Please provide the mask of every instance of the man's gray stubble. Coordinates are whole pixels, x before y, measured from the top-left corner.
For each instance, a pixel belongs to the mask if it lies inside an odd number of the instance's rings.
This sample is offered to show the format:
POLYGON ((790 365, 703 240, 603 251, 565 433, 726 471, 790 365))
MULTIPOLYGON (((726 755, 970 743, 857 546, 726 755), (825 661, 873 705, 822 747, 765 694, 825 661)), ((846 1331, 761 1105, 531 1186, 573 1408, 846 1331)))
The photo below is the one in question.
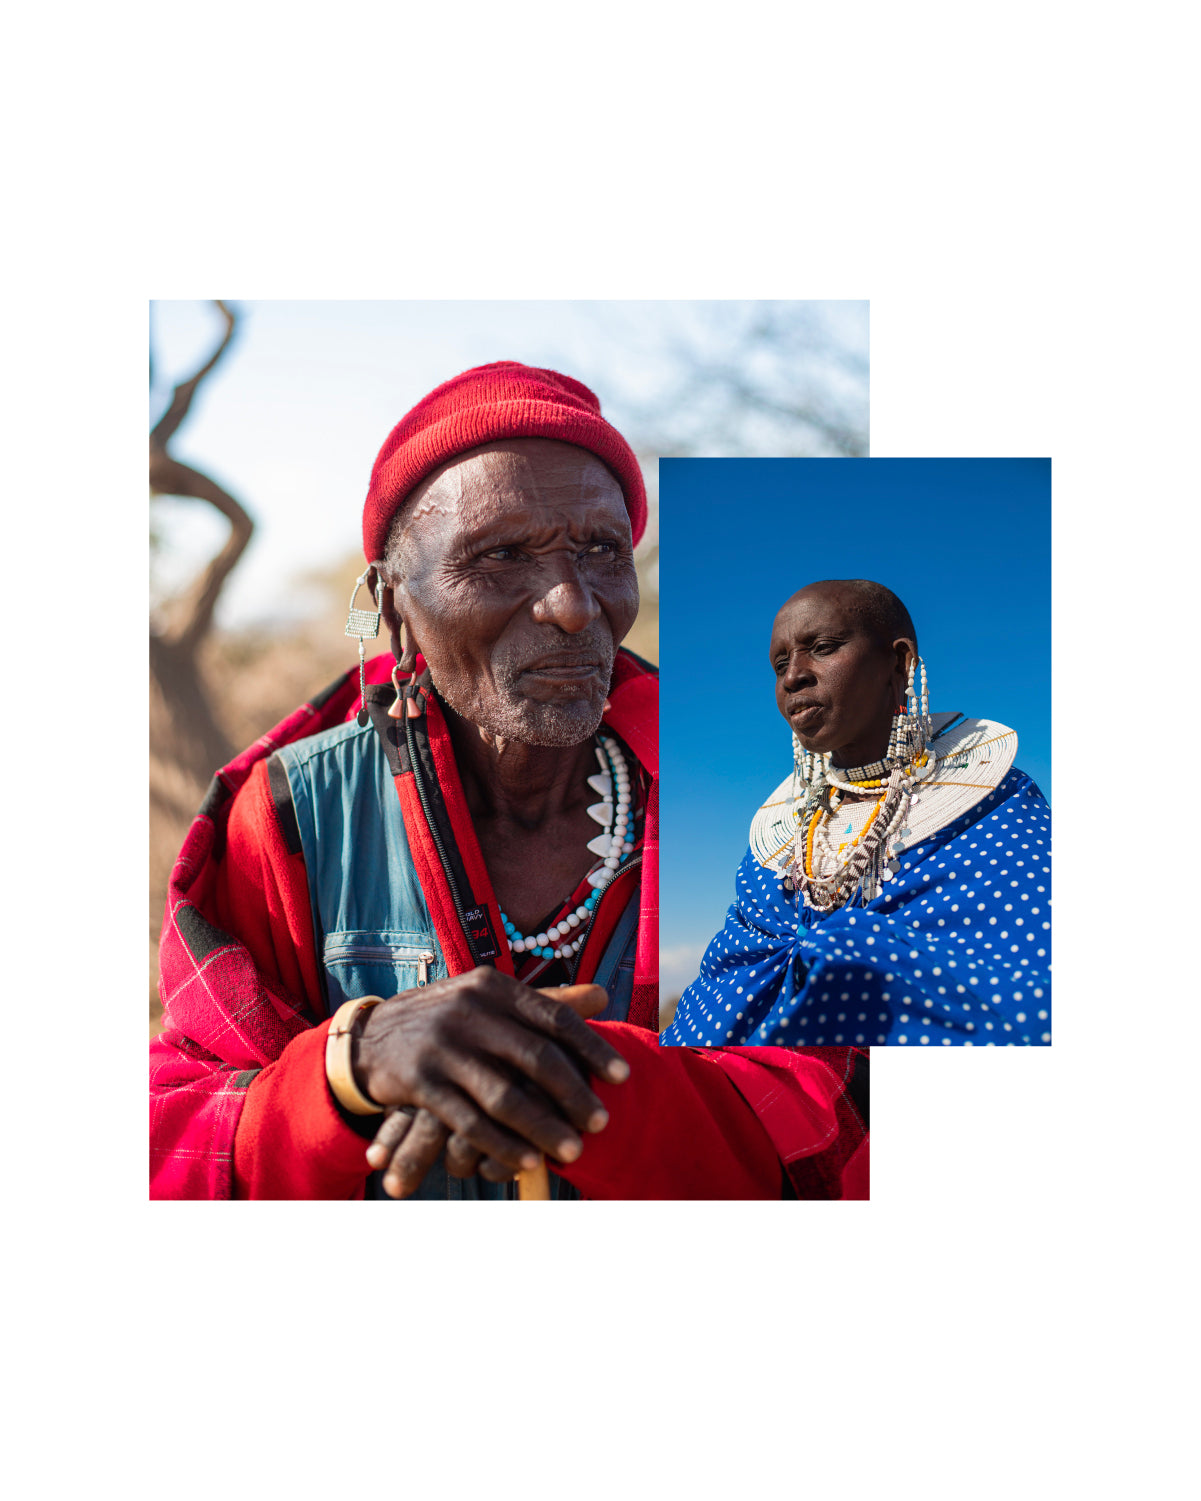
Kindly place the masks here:
MULTIPOLYGON (((458 703, 439 686, 439 691, 454 711, 495 737, 533 746, 575 746, 594 736, 603 718, 603 694, 599 703, 591 698, 565 703, 539 703, 521 695, 516 684, 528 659, 528 648, 522 649, 514 643, 503 643, 491 659, 497 693, 490 705, 458 703)), ((570 652, 599 658, 599 675, 607 693, 617 649, 606 626, 598 624, 579 636, 561 632, 556 640, 547 640, 544 653, 570 652)))

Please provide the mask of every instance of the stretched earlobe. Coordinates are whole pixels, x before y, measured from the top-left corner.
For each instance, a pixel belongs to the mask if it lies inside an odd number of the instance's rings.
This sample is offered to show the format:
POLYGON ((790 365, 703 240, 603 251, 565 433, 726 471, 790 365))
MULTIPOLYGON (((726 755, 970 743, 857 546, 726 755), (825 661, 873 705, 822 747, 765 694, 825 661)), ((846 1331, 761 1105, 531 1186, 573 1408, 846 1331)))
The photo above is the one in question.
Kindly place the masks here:
POLYGON ((416 664, 417 648, 412 636, 411 631, 406 628, 403 618, 398 616, 398 640, 399 650, 397 654, 398 665, 401 671, 411 673, 416 672, 416 664))
POLYGON ((398 589, 381 574, 380 579, 379 605, 384 620, 388 627, 393 655, 402 670, 409 673, 415 672, 416 658, 419 647, 412 637, 411 630, 407 630, 397 597, 398 589))
POLYGON ((392 674, 392 681, 397 695, 387 711, 390 718, 399 719, 407 715, 411 718, 419 717, 423 711, 418 702, 404 690, 410 685, 399 682, 401 673, 406 675, 411 682, 416 673, 417 648, 410 631, 406 629, 403 619, 396 615, 393 630, 393 649, 397 659, 392 674))

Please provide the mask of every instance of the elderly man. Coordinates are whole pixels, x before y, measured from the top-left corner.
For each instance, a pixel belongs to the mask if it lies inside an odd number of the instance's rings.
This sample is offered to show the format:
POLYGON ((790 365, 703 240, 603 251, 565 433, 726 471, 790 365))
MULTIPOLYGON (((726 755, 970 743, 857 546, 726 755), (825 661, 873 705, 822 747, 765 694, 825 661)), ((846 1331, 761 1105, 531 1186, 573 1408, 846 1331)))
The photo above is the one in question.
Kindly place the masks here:
POLYGON ((857 1049, 660 1052, 657 1041, 657 696, 654 670, 619 647, 639 607, 632 552, 646 519, 638 462, 585 386, 555 373, 506 362, 467 372, 434 391, 396 426, 376 461, 364 513, 365 583, 378 612, 352 609, 348 633, 369 637, 383 616, 394 653, 342 679, 219 773, 181 852, 170 889, 162 946, 165 1032, 152 1045, 152 1194, 167 1197, 511 1198, 514 1175, 552 1158, 552 1197, 859 1197, 866 1193, 865 1058, 857 1049))

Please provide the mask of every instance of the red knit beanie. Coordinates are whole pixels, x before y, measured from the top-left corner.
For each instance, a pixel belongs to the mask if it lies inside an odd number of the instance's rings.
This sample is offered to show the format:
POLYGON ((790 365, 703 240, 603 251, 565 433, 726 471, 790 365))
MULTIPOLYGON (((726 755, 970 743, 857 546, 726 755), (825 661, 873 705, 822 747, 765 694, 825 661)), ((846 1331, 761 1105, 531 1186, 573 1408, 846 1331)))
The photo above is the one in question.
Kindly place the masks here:
POLYGON ((399 505, 417 484, 453 456, 503 438, 541 437, 577 445, 597 455, 614 473, 622 486, 635 544, 640 540, 646 525, 646 497, 641 471, 633 452, 618 432, 601 416, 599 399, 585 385, 561 374, 511 361, 501 361, 470 369, 439 386, 416 405, 392 430, 374 463, 362 521, 364 550, 369 562, 383 557, 389 525, 399 505))

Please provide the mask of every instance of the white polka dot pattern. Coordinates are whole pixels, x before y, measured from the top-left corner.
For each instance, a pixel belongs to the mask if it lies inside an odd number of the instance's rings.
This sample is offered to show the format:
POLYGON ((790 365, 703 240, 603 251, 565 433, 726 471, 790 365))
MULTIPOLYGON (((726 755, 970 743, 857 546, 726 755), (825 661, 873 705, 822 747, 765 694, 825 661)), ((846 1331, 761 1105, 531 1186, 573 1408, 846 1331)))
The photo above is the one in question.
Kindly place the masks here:
POLYGON ((1014 768, 995 790, 955 822, 901 856, 901 870, 871 903, 820 914, 807 907, 748 852, 736 876, 736 902, 703 957, 699 978, 681 996, 672 1024, 662 1035, 664 1045, 1045 1045, 1050 1043, 1050 809, 1032 779, 1014 768))

